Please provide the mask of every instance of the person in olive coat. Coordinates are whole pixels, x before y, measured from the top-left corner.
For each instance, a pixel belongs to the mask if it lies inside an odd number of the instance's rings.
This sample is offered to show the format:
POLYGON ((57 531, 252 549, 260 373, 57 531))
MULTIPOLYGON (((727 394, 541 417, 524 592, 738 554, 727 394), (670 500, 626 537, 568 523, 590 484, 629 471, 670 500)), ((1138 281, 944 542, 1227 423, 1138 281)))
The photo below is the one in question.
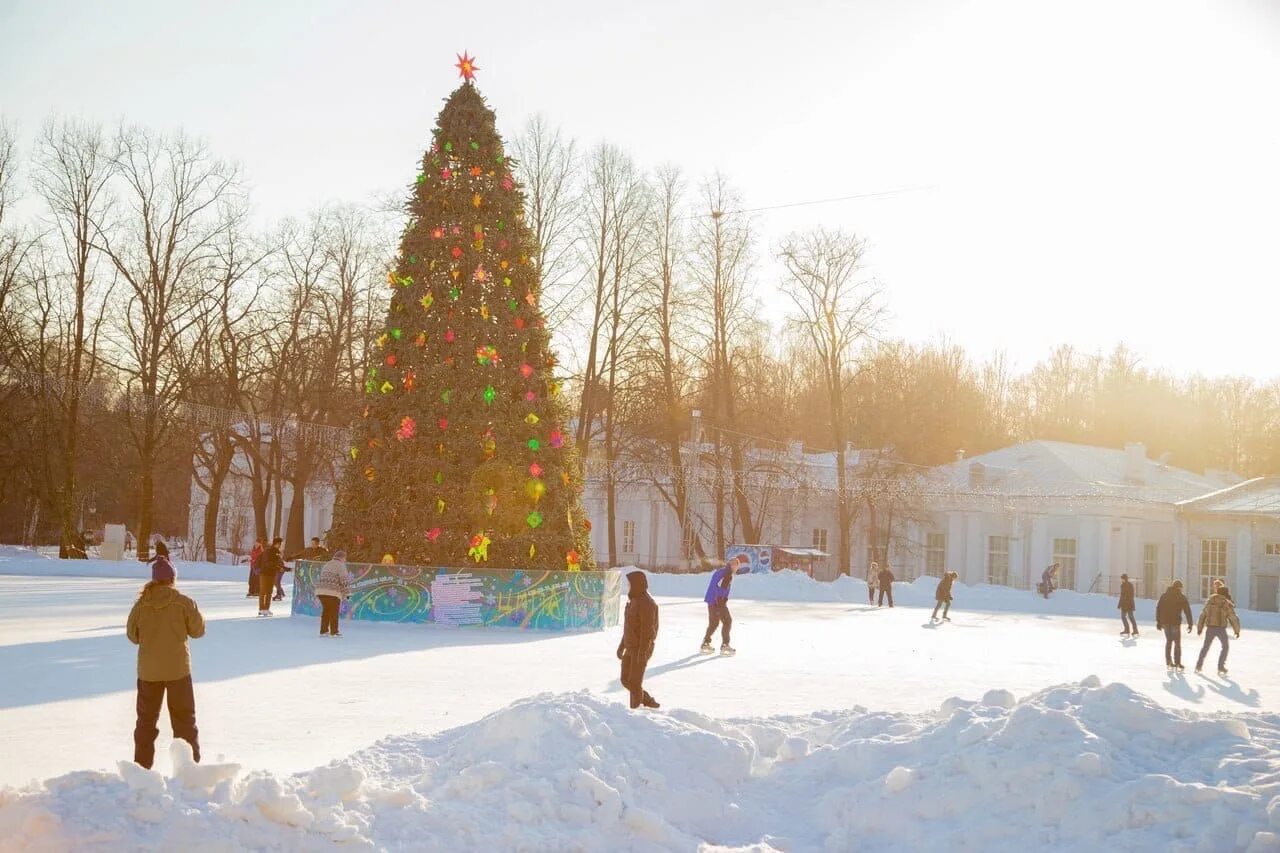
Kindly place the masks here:
POLYGON ((631 708, 659 708, 659 704, 643 687, 644 673, 653 651, 659 627, 659 617, 657 604, 649 594, 647 578, 643 571, 635 570, 626 575, 629 583, 628 601, 625 609, 623 635, 617 650, 617 656, 621 662, 621 684, 629 691, 631 708))
POLYGON ((152 561, 152 580, 146 584, 128 616, 126 631, 128 639, 138 647, 137 691, 134 762, 150 770, 154 759, 155 740, 159 732, 157 726, 161 705, 166 698, 174 737, 186 740, 191 746, 195 762, 200 762, 200 756, 188 638, 201 638, 205 632, 205 623, 195 602, 175 589, 176 574, 165 550, 152 561))
POLYGON ((949 621, 949 610, 952 600, 952 587, 958 576, 957 572, 948 570, 944 574, 937 586, 935 593, 936 604, 931 617, 931 622, 938 618, 938 608, 943 607, 942 621, 949 621))
POLYGON ((1122 617, 1123 627, 1122 636, 1138 636, 1139 632, 1134 615, 1136 607, 1135 602, 1135 589, 1127 574, 1122 574, 1118 606, 1122 617))

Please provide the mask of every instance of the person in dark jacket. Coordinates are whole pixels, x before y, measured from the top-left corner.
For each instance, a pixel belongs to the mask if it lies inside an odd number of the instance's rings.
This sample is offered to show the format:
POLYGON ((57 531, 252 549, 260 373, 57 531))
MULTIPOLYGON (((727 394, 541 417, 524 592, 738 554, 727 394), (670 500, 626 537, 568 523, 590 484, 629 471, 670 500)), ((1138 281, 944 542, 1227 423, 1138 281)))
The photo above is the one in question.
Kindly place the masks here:
POLYGON ((657 604, 649 594, 647 578, 643 571, 636 570, 627 574, 629 583, 628 602, 625 609, 623 635, 617 650, 617 656, 621 662, 620 682, 629 692, 631 708, 660 708, 659 704, 643 687, 644 672, 653 652, 659 628, 659 616, 657 604))
POLYGON ((886 594, 888 597, 889 606, 894 608, 892 586, 895 578, 887 562, 885 566, 878 574, 877 578, 879 591, 877 607, 884 605, 886 594))
POLYGON ((709 616, 708 625, 701 648, 702 653, 710 653, 714 651, 711 640, 716 628, 720 626, 722 643, 720 649, 721 654, 732 655, 735 651, 730 644, 730 634, 732 623, 732 617, 728 605, 731 585, 734 575, 749 568, 749 557, 741 553, 712 574, 704 599, 708 606, 709 616))
POLYGON ((126 631, 128 639, 138 647, 137 693, 134 761, 149 770, 154 760, 154 748, 161 705, 166 698, 174 737, 185 740, 191 745, 194 761, 198 763, 200 758, 188 638, 201 638, 205 631, 204 621, 194 601, 178 592, 174 587, 176 576, 163 542, 157 542, 157 557, 152 560, 152 579, 144 588, 128 617, 126 631))
POLYGON ((1184 670, 1181 660, 1181 619, 1185 614, 1188 634, 1192 632, 1193 618, 1189 602, 1183 591, 1183 583, 1176 579, 1159 598, 1156 608, 1156 630, 1163 630, 1166 638, 1165 651, 1166 665, 1168 669, 1184 670))
POLYGON ((1134 615, 1136 607, 1135 602, 1135 589, 1127 574, 1122 574, 1118 606, 1121 613, 1123 626, 1122 636, 1138 636, 1139 632, 1134 615))
POLYGON ((283 539, 277 536, 259 559, 259 616, 271 616, 271 609, 272 593, 278 577, 284 570, 284 563, 280 549, 283 539))
POLYGON ((943 607, 942 621, 949 621, 949 608, 952 601, 952 589, 954 582, 958 577, 958 573, 954 571, 946 571, 937 586, 935 593, 936 604, 931 617, 931 622, 938 618, 938 608, 943 607))

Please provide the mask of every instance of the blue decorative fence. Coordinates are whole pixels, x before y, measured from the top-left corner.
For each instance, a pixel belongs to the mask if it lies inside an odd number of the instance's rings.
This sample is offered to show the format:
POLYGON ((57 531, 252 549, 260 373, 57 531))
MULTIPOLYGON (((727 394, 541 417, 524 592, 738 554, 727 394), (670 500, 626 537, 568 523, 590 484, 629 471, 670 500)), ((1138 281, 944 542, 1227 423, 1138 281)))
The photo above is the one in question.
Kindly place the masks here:
MULTIPOLYGON (((401 622, 427 622, 445 625, 495 627, 553 631, 601 630, 618 625, 622 574, 616 571, 545 571, 425 567, 351 563, 347 566, 352 578, 352 594, 343 609, 344 615, 361 620, 401 622)), ((323 563, 299 560, 294 567, 293 615, 319 616, 320 608, 313 585, 323 563)))

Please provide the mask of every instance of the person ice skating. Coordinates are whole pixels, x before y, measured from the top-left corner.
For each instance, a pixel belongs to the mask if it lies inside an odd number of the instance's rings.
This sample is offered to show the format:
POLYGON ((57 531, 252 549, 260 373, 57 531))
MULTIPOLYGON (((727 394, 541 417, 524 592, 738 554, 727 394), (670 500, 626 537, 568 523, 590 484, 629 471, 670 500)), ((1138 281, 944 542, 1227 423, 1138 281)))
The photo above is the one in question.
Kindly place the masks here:
POLYGON ((1166 666, 1171 669, 1184 670, 1181 661, 1181 620, 1185 613, 1187 633, 1191 632, 1194 620, 1188 599, 1183 592, 1183 583, 1176 579, 1159 598, 1156 608, 1156 630, 1163 630, 1166 638, 1165 650, 1166 666))
POLYGON ((659 704, 643 687, 644 672, 653 652, 659 628, 659 616, 657 604, 649 594, 647 578, 644 572, 637 570, 627 574, 629 583, 628 600, 625 608, 623 635, 617 650, 617 655, 621 663, 620 679, 623 687, 629 691, 630 708, 660 708, 659 704))
POLYGON ((709 624, 700 650, 704 653, 710 653, 714 650, 711 643, 712 636, 718 626, 720 627, 722 643, 720 649, 721 654, 734 654, 735 650, 730 645, 730 634, 732 623, 732 618, 728 605, 731 585, 734 575, 748 564, 749 559, 746 555, 740 554, 731 560, 723 567, 714 572, 708 586, 704 599, 708 606, 709 614, 709 624))
POLYGON ((176 575, 163 542, 157 542, 157 557, 151 561, 152 579, 146 584, 128 616, 126 631, 128 639, 138 647, 137 690, 134 762, 149 770, 154 762, 155 740, 159 732, 157 726, 162 700, 167 702, 174 737, 184 739, 190 744, 195 762, 200 762, 188 638, 201 638, 205 632, 204 620, 193 600, 179 593, 174 586, 176 575))
POLYGON ((892 586, 895 579, 890 567, 887 563, 884 568, 880 570, 877 576, 878 587, 879 593, 877 606, 883 606, 887 594, 889 606, 894 608, 892 586))
POLYGON ((1233 599, 1224 581, 1220 579, 1215 579, 1213 583, 1214 592, 1224 595, 1226 598, 1234 604, 1233 599))
POLYGON ((1214 638, 1220 639, 1221 649, 1218 661, 1218 674, 1226 677, 1227 671, 1225 666, 1229 651, 1229 642, 1226 630, 1228 625, 1232 628, 1236 639, 1240 637, 1240 625, 1234 605, 1224 584, 1220 587, 1215 587, 1215 591, 1205 603, 1197 624, 1197 633, 1206 635, 1194 670, 1199 674, 1214 638))
POLYGON ((249 569, 248 592, 246 597, 254 598, 259 596, 260 563, 261 557, 264 552, 264 547, 261 539, 256 539, 249 555, 249 569))
POLYGON ((284 564, 280 549, 283 539, 277 536, 259 558, 259 616, 271 616, 271 609, 272 593, 278 576, 283 572, 284 564))
POLYGON ((931 622, 938 618, 938 608, 943 607, 942 621, 949 621, 949 608, 952 601, 952 587, 958 576, 957 572, 948 570, 944 574, 937 586, 935 592, 936 603, 931 616, 931 622))
POLYGON ((866 579, 868 590, 868 598, 869 604, 875 604, 875 592, 879 574, 879 567, 877 562, 872 561, 867 572, 866 579))
POLYGON ((1042 575, 1042 581, 1040 585, 1040 589, 1045 599, 1049 598, 1051 593, 1056 589, 1056 577, 1058 570, 1058 563, 1054 563, 1047 568, 1042 575))
POLYGON ((339 549, 321 568, 315 584, 315 591, 322 608, 320 627, 320 636, 342 637, 339 628, 339 614, 342 601, 350 598, 351 580, 345 564, 346 552, 339 549))
POLYGON ((310 545, 294 556, 295 560, 299 559, 318 562, 325 562, 331 559, 330 553, 321 545, 319 537, 312 537, 310 541, 310 545))
POLYGON ((1133 583, 1129 580, 1128 575, 1122 573, 1118 607, 1121 613, 1123 626, 1122 636, 1138 636, 1139 632, 1134 615, 1136 607, 1135 602, 1135 591, 1133 583))

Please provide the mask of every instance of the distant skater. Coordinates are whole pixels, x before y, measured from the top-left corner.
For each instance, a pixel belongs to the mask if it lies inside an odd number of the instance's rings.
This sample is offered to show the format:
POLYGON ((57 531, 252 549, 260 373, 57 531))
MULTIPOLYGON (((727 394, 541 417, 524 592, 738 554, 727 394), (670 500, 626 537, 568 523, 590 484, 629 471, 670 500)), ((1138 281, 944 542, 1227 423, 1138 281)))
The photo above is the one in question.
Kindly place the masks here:
POLYGON ((892 586, 895 579, 890 567, 886 562, 885 567, 879 571, 877 578, 879 594, 877 606, 883 606, 887 594, 889 607, 894 607, 892 586))
POLYGON ((1221 641, 1221 647, 1218 662, 1218 675, 1227 676, 1226 662, 1230 648, 1226 630, 1229 625, 1232 629, 1237 640, 1240 636, 1240 625, 1234 605, 1224 584, 1216 590, 1205 603, 1197 624, 1197 634, 1203 633, 1205 637, 1195 668, 1196 673, 1200 673, 1211 645, 1215 637, 1221 641))
POLYGON ((1122 636, 1138 636, 1139 632, 1134 616, 1135 610, 1135 589, 1127 574, 1122 574, 1118 606, 1121 614, 1123 626, 1122 636))
POLYGON ((1058 570, 1058 563, 1053 563, 1044 571, 1039 588, 1045 599, 1049 598, 1051 594, 1056 588, 1056 578, 1058 570))
POLYGON ((948 570, 944 574, 937 586, 935 592, 936 603, 931 618, 931 622, 938 618, 938 608, 943 607, 942 621, 949 621, 949 610, 952 599, 952 591, 953 585, 958 576, 957 572, 948 570))
POLYGON ((873 561, 869 567, 866 576, 866 581, 868 589, 868 598, 869 604, 875 604, 875 592, 879 574, 879 567, 877 562, 873 561))
POLYGON ((1189 602, 1183 591, 1183 583, 1175 579, 1158 600, 1156 608, 1156 630, 1163 630, 1166 639, 1165 654, 1167 668, 1185 671, 1181 661, 1181 635, 1180 630, 1182 618, 1185 614, 1188 635, 1192 630, 1193 617, 1189 602))
POLYGON ((260 561, 265 549, 261 539, 256 539, 249 555, 249 572, 247 597, 251 598, 255 598, 259 596, 260 561))
POLYGON ((271 616, 271 604, 273 590, 278 576, 283 572, 284 564, 280 549, 283 539, 277 536, 259 558, 259 616, 271 616))
POLYGON ((630 708, 635 709, 641 706, 656 709, 661 706, 643 687, 643 680, 647 664, 653 653, 659 626, 658 606, 648 592, 647 577, 643 571, 636 570, 627 574, 629 583, 628 600, 625 608, 623 635, 617 650, 617 656, 621 663, 620 679, 623 687, 629 691, 630 708))
POLYGON ((315 591, 321 606, 320 636, 341 637, 339 626, 339 615, 342 602, 350 597, 351 579, 345 563, 346 551, 338 550, 321 568, 315 584, 315 591))
POLYGON ((175 587, 176 575, 163 542, 156 542, 157 557, 152 561, 152 579, 144 587, 128 617, 126 631, 128 639, 138 647, 135 743, 134 761, 145 768, 152 768, 161 705, 166 699, 174 737, 186 740, 191 746, 195 763, 201 761, 196 722, 188 638, 201 638, 205 632, 204 620, 193 600, 179 593, 175 587))
POLYGON ((707 628, 701 648, 702 653, 710 653, 714 651, 711 640, 716 628, 720 628, 722 642, 720 648, 721 654, 732 655, 737 651, 730 646, 730 633, 732 625, 732 617, 728 604, 731 586, 735 573, 747 565, 749 558, 740 554, 731 560, 723 567, 714 572, 708 586, 704 599, 708 606, 709 619, 707 628))

